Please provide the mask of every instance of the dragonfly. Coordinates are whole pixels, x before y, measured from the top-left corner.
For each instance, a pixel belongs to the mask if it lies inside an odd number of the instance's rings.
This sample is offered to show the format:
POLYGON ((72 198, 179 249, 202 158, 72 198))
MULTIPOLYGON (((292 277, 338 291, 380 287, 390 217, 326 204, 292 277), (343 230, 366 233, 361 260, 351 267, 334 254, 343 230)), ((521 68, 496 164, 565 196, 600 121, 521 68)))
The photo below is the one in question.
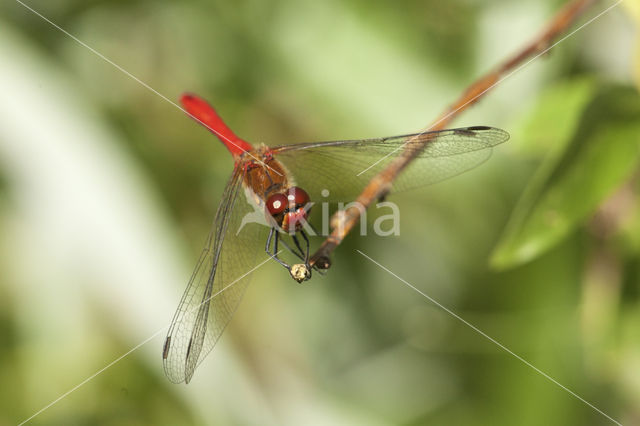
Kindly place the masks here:
POLYGON ((309 219, 312 215, 313 198, 327 203, 353 200, 372 177, 399 156, 412 155, 414 159, 393 184, 394 192, 435 183, 474 168, 489 158, 493 147, 508 140, 509 133, 494 127, 478 126, 432 131, 380 138, 301 143, 276 146, 254 145, 238 137, 223 121, 211 105, 195 94, 185 93, 180 100, 186 113, 212 132, 225 146, 233 158, 234 167, 222 195, 208 238, 171 322, 163 348, 163 363, 166 376, 174 383, 189 383, 196 368, 216 344, 237 308, 249 283, 253 271, 265 262, 258 262, 258 253, 262 251, 289 271, 293 278, 300 282, 310 279, 313 269, 323 272, 317 265, 309 265, 309 219), (290 264, 283 258, 282 253, 291 255, 301 263, 290 264))

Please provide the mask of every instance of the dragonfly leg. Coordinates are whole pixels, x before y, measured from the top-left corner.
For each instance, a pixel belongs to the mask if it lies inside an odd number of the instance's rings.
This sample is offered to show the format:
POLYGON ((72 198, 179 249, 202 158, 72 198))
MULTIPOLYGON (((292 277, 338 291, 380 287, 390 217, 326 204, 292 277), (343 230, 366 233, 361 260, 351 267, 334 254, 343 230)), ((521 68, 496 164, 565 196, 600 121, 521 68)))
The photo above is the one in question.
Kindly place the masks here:
POLYGON ((278 249, 279 233, 276 228, 271 228, 265 247, 265 250, 268 255, 288 270, 290 270, 290 266, 278 257, 278 249), (274 243, 274 248, 273 252, 270 251, 271 241, 275 234, 274 243))
POLYGON ((296 236, 294 234, 292 237, 293 240, 300 253, 305 253, 303 258, 300 259, 304 260, 306 266, 309 266, 309 255, 310 243, 308 238, 304 230, 299 230, 301 231, 298 231, 305 241, 306 245, 306 250, 303 250, 296 236))
MULTIPOLYGON (((301 246, 299 241, 295 235, 292 235, 292 240, 294 241, 295 245, 300 252, 301 254, 305 252, 304 251, 301 246)), ((308 256, 301 259, 305 261, 305 263, 307 262, 308 256)), ((302 232, 301 230, 300 232, 302 232)))
POLYGON ((316 236, 321 235, 317 230, 315 226, 308 222, 307 223, 313 232, 313 236, 316 236))
POLYGON ((271 229, 266 242, 265 249, 266 253, 270 255, 271 256, 270 250, 271 242, 274 231, 275 228, 271 228, 271 229))
POLYGON ((306 244, 305 264, 308 266, 309 262, 309 257, 310 243, 308 238, 304 230, 300 230, 300 233, 304 239, 306 244))
POLYGON ((294 250, 286 241, 285 239, 281 239, 280 242, 286 249, 297 257, 302 260, 304 260, 304 252, 298 250, 294 250))

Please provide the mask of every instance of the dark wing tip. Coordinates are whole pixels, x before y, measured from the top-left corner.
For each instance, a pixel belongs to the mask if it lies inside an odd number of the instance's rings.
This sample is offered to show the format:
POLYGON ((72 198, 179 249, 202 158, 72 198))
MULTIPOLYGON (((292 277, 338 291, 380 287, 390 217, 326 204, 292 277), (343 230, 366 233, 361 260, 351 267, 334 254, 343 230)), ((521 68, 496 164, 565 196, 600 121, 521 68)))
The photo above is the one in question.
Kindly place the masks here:
POLYGON ((167 337, 163 346, 163 360, 166 360, 168 356, 168 353, 170 348, 171 336, 167 336, 167 337))
POLYGON ((510 137, 509 133, 502 129, 497 128, 488 126, 472 126, 468 127, 453 129, 454 134, 461 136, 472 137, 483 135, 490 135, 491 145, 496 145, 507 141, 510 137), (475 132, 487 132, 479 134, 475 132))
POLYGON ((456 135, 463 136, 467 136, 471 137, 475 136, 475 130, 481 130, 476 127, 466 127, 468 128, 463 128, 453 129, 453 133, 456 135))
POLYGON ((190 355, 192 347, 193 342, 193 338, 191 337, 189 341, 187 349, 186 356, 185 358, 188 359, 190 355))

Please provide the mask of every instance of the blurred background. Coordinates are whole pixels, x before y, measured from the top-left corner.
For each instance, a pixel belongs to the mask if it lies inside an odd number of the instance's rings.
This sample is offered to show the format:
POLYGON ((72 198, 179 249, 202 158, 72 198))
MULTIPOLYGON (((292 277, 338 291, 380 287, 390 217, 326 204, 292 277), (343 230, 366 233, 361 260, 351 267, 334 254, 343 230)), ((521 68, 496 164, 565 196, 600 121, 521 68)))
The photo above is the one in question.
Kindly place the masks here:
MULTIPOLYGON (((28 422, 42 425, 311 424, 415 425, 422 424, 609 424, 608 419, 357 253, 362 251, 616 420, 626 424, 640 424, 640 228, 638 168, 640 117, 637 2, 626 1, 503 82, 478 104, 457 119, 455 125, 491 125, 510 131, 512 140, 496 148, 492 159, 474 171, 440 184, 389 197, 401 207, 400 237, 349 236, 335 252, 330 273, 298 286, 273 262, 258 270, 229 328, 188 385, 172 385, 163 375, 161 352, 164 335, 207 235, 233 162, 221 143, 173 106, 13 0, 0 5, 0 424, 19 424, 88 378, 92 379, 28 422)), ((425 127, 473 81, 533 39, 563 2, 554 0, 486 1, 207 1, 29 0, 28 5, 174 102, 188 89, 208 99, 243 139, 270 144, 383 136, 417 131, 425 127)), ((598 2, 579 21, 579 25, 614 3, 598 2)))

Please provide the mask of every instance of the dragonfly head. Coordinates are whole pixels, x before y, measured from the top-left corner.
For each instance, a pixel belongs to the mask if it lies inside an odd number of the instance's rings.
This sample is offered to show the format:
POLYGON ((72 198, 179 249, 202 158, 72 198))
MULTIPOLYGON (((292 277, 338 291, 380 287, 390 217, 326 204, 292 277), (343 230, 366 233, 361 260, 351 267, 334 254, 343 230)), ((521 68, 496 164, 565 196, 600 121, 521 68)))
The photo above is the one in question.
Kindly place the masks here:
POLYGON ((292 233, 301 229, 307 219, 310 208, 308 204, 310 200, 309 196, 306 191, 299 187, 289 187, 285 193, 279 193, 271 195, 266 202, 266 211, 268 216, 287 233, 292 233))

